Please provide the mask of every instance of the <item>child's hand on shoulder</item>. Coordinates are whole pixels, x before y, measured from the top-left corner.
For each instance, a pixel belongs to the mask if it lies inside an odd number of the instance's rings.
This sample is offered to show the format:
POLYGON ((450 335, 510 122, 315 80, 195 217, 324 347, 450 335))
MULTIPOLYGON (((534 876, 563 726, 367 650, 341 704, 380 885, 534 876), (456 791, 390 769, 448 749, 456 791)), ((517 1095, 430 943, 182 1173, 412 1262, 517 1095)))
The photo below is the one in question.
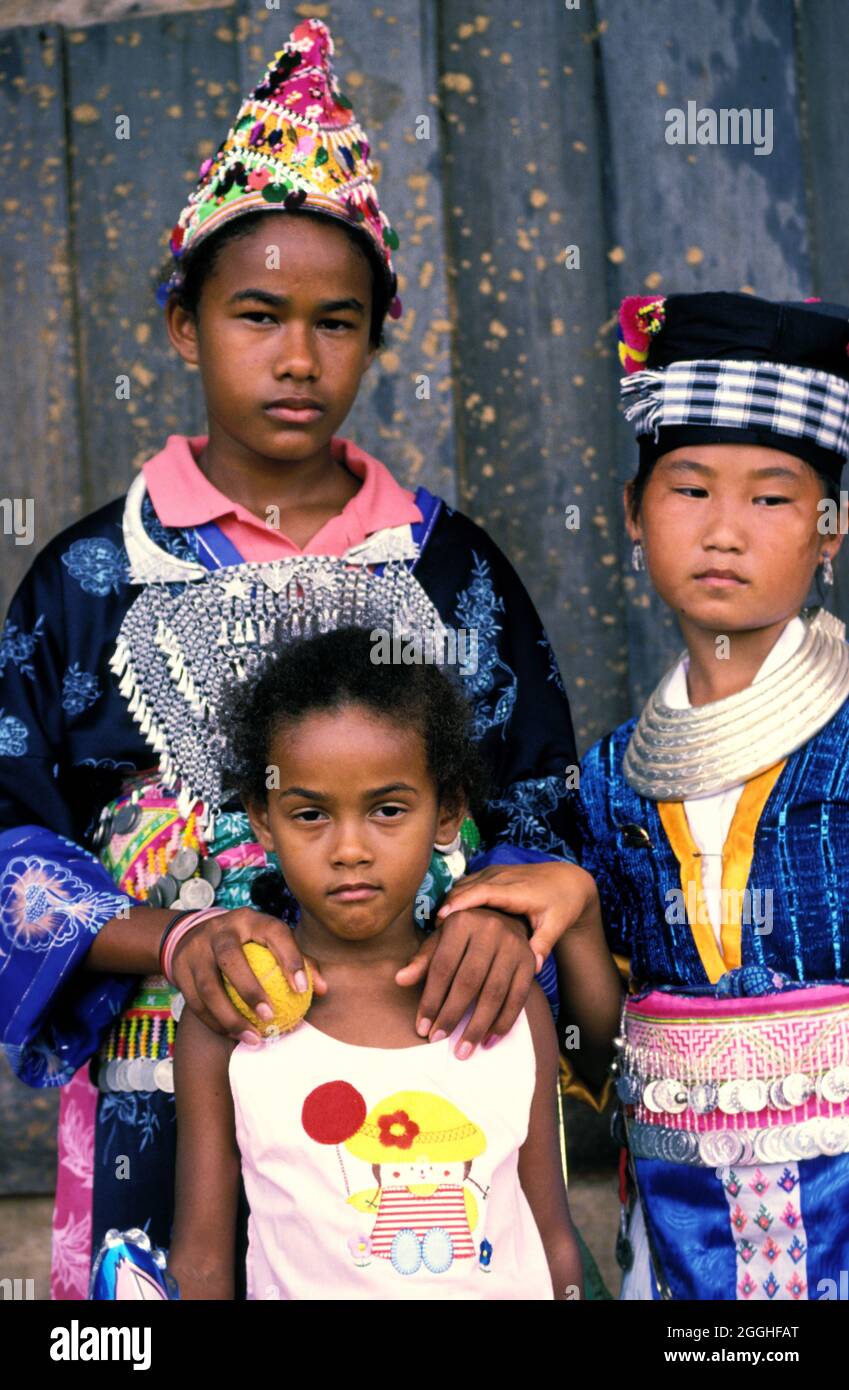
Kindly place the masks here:
POLYGON ((578 865, 561 860, 511 865, 494 865, 462 878, 448 893, 437 914, 439 920, 460 911, 486 907, 527 919, 531 928, 529 944, 539 970, 564 932, 582 927, 595 919, 598 907, 598 895, 595 881, 589 873, 578 865))
MULTIPOLYGON (((450 1034, 473 1003, 475 1008, 455 1052, 464 1061, 482 1041, 485 1046, 509 1032, 526 1002, 537 964, 524 921, 510 910, 505 912, 484 893, 472 901, 455 899, 453 890, 439 914, 438 926, 408 964, 395 975, 397 983, 406 987, 426 980, 417 1013, 417 1032, 433 1043, 450 1034)), ((469 877, 478 880, 490 870, 469 877)))

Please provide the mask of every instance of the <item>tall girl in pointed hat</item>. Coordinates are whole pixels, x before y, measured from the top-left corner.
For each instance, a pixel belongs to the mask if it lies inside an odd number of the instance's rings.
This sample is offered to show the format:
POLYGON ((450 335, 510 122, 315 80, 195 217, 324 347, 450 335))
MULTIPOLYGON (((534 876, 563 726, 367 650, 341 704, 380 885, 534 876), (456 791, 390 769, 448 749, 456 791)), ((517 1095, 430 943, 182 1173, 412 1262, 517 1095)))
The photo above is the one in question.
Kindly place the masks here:
MULTIPOLYGON (((776 303, 741 294, 705 293, 626 298, 619 312, 623 402, 639 441, 639 471, 625 489, 626 521, 640 582, 650 583, 678 618, 686 647, 639 714, 596 744, 582 761, 578 802, 580 861, 596 880, 608 943, 630 966, 631 988, 617 1041, 616 1088, 631 1180, 619 1244, 625 1298, 785 1300, 838 1297, 849 1237, 849 653, 843 623, 812 597, 833 593, 833 561, 842 542, 840 477, 849 449, 849 309, 818 302, 776 303)), ((455 887, 446 906, 496 903, 510 910, 542 911, 527 875, 520 887, 501 869, 455 887)), ((600 1103, 604 1096, 580 1083, 580 1054, 573 1088, 600 1103)), ((598 1009, 599 993, 580 1007, 598 1009)))
POLYGON ((13 598, 4 632, 0 708, 0 1036, 16 1074, 30 1086, 63 1086, 54 1253, 54 1297, 85 1297, 90 1256, 108 1227, 145 1226, 154 1244, 167 1244, 171 1224, 175 1136, 172 1049, 182 1005, 224 1035, 243 1037, 246 1026, 222 987, 222 967, 258 1014, 271 1007, 239 947, 252 939, 272 948, 294 989, 305 988, 304 961, 281 910, 273 860, 256 840, 233 788, 222 785, 215 708, 226 678, 250 674, 272 646, 347 621, 440 644, 457 628, 477 635, 477 650, 462 657, 477 737, 496 789, 478 825, 435 852, 420 899, 425 914, 466 864, 533 861, 556 890, 557 912, 531 945, 524 921, 489 908, 457 913, 430 936, 399 976, 399 986, 425 983, 419 1008, 419 1032, 434 1041, 450 1034, 475 999, 460 1055, 509 1032, 554 938, 583 907, 590 877, 576 865, 568 841, 565 771, 576 761, 568 701, 540 619, 510 564, 484 531, 422 487, 409 492, 385 466, 338 432, 382 343, 384 322, 402 314, 393 259, 398 237, 378 202, 369 143, 333 73, 333 39, 323 22, 306 18, 278 49, 199 178, 170 235, 171 273, 159 289, 171 343, 201 375, 208 423, 206 434, 172 434, 123 495, 65 529, 40 552, 13 598))

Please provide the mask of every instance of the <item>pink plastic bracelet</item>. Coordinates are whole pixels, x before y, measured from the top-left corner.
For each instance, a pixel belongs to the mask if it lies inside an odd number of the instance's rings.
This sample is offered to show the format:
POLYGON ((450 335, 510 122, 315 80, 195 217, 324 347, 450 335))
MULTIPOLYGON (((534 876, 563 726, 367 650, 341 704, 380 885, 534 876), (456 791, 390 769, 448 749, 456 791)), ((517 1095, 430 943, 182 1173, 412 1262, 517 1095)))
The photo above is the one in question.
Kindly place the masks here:
POLYGON ((175 926, 166 939, 162 953, 160 965, 161 971, 170 984, 175 985, 172 975, 172 964, 174 952, 176 947, 186 934, 207 919, 231 910, 222 906, 201 909, 185 917, 175 926))

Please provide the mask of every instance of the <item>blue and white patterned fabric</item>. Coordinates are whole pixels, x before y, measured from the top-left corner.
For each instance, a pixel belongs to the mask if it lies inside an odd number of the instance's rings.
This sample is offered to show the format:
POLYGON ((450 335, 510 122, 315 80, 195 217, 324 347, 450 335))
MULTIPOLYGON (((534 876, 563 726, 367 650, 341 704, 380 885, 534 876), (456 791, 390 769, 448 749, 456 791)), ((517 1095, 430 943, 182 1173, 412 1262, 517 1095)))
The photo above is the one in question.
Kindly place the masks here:
POLYGON ((733 359, 693 359, 670 362, 665 368, 640 370, 622 378, 621 391, 623 401, 633 396, 624 413, 638 435, 652 434, 657 441, 659 429, 683 425, 727 429, 761 428, 782 436, 807 439, 823 449, 845 457, 849 451, 849 383, 830 372, 769 361, 748 361, 733 359))
MULTIPOLYGON (((788 1164, 766 1164, 755 1168, 698 1168, 656 1160, 638 1159, 635 1167, 656 1261, 666 1285, 666 1296, 676 1300, 763 1302, 830 1300, 841 1296, 849 1254, 849 1153, 831 1157, 820 1156, 788 1164)), ((635 1225, 635 1265, 623 1296, 661 1300, 662 1291, 652 1272, 643 1216, 635 1225)))
POLYGON ((111 976, 82 972, 79 968, 102 924, 129 908, 131 899, 117 892, 113 880, 94 855, 64 836, 34 825, 0 833, 0 991, 5 1002, 3 1044, 10 1064, 20 1078, 33 1086, 55 1086, 70 1081, 82 1061, 96 1050, 103 1032, 125 1005, 137 982, 133 976, 111 976), (46 1014, 45 1002, 53 998, 55 1007, 46 1014))

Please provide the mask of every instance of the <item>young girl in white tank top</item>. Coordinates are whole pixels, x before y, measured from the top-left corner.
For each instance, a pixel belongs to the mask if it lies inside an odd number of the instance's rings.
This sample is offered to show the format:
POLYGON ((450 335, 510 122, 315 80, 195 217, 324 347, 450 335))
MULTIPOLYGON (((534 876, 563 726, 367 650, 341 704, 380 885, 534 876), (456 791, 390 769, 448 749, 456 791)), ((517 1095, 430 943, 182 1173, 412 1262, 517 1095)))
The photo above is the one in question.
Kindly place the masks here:
POLYGON ((184 1299, 232 1299, 233 1246, 240 1170, 249 1204, 248 1299, 573 1299, 581 1296, 581 1264, 564 1186, 557 1123, 558 1040, 547 999, 535 983, 517 1022, 503 1038, 464 1060, 461 1042, 470 1014, 450 1034, 429 1042, 415 1033, 418 988, 400 987, 394 977, 424 939, 414 911, 434 846, 454 842, 465 816, 479 804, 480 765, 467 729, 467 706, 446 675, 428 665, 375 665, 368 632, 343 629, 288 647, 235 695, 224 715, 230 769, 260 842, 275 855, 298 911, 297 940, 307 959, 318 964, 326 989, 313 995, 308 1017, 280 1036, 234 1044, 187 1010, 179 1031, 175 1064, 178 1125, 177 1208, 169 1264, 184 1299))

